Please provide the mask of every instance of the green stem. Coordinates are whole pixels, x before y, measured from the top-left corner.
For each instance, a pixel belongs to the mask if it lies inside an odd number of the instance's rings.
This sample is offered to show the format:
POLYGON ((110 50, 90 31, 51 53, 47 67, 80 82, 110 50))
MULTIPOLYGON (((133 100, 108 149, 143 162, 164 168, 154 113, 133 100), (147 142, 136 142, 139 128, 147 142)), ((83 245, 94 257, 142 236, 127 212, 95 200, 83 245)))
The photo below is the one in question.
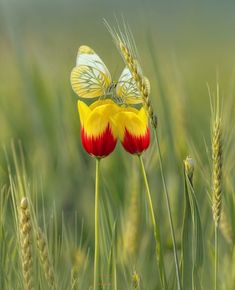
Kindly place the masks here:
POLYGON ((215 283, 214 289, 217 290, 217 281, 218 265, 218 226, 219 225, 215 224, 215 275, 214 279, 215 279, 214 283, 215 283))
POLYGON ((94 264, 94 285, 93 289, 96 290, 98 285, 99 273, 99 248, 100 250, 99 243, 99 181, 100 163, 100 159, 96 159, 96 174, 95 193, 95 245, 94 264))
POLYGON ((113 276, 113 285, 114 283, 113 289, 116 290, 117 290, 117 274, 116 267, 115 262, 113 266, 114 270, 113 273, 114 271, 113 276))
POLYGON ((167 207, 169 221, 173 246, 174 257, 176 270, 176 274, 177 280, 178 290, 182 290, 180 275, 179 264, 177 253, 176 243, 175 236, 173 221, 172 216, 170 203, 168 190, 166 184, 164 172, 163 167, 163 165, 161 153, 159 141, 157 131, 157 130, 154 126, 154 133, 157 145, 157 146, 159 157, 160 168, 162 181, 165 195, 167 207))
POLYGON ((154 212, 152 199, 150 191, 147 177, 143 161, 142 156, 139 156, 139 159, 142 172, 145 185, 146 189, 147 199, 150 212, 154 233, 155 240, 156 244, 156 254, 157 262, 159 269, 160 276, 162 287, 162 289, 167 289, 167 283, 165 269, 162 251, 160 235, 160 231, 155 218, 154 212))

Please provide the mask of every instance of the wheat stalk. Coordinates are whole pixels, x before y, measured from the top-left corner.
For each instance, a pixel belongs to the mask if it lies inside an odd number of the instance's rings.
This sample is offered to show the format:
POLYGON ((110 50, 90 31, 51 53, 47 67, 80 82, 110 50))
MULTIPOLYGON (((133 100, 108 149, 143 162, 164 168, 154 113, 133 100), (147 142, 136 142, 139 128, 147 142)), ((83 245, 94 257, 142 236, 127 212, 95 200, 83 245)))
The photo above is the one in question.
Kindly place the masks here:
POLYGON ((40 258, 44 271, 45 276, 47 280, 51 290, 55 290, 56 288, 54 272, 52 265, 50 261, 48 248, 45 236, 40 228, 38 228, 37 235, 37 246, 40 254, 40 258))
POLYGON ((33 261, 32 257, 31 238, 31 228, 32 230, 30 213, 29 209, 27 197, 23 197, 21 201, 20 208, 21 212, 20 221, 20 232, 21 250, 22 264, 23 274, 24 278, 25 290, 30 290, 34 289, 33 284, 33 261))
MULTIPOLYGON (((171 233, 173 244, 174 257, 176 270, 177 284, 179 290, 182 290, 180 273, 177 252, 175 236, 175 232, 173 223, 172 214, 169 196, 164 172, 160 146, 158 138, 157 127, 157 118, 154 112, 149 95, 150 93, 150 86, 142 72, 141 68, 138 61, 135 57, 135 53, 132 52, 131 39, 127 33, 126 29, 126 37, 120 32, 121 38, 106 22, 106 24, 124 60, 132 75, 132 76, 135 81, 140 94, 142 96, 143 102, 146 108, 150 120, 154 130, 154 134, 156 141, 159 154, 160 169, 164 190, 167 206, 168 216, 170 225, 171 233)), ((135 45, 132 46, 135 47, 135 45)))

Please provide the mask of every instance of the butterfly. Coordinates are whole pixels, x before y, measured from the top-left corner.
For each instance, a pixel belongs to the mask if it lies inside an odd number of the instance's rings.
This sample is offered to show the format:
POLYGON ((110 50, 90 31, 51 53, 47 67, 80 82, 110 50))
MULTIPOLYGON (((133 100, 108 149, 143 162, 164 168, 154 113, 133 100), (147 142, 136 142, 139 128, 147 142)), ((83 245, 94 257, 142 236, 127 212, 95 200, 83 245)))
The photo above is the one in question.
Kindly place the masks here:
MULTIPOLYGON (((113 82, 109 71, 100 57, 96 54, 94 50, 87 46, 83 45, 79 47, 77 58, 76 61, 76 65, 73 69, 71 73, 71 84, 73 89, 78 96, 85 98, 105 97, 110 94, 115 90, 115 94, 114 98, 116 98, 125 104, 139 104, 143 102, 143 101, 136 84, 129 69, 125 67, 117 83, 113 82)), ((148 79, 144 77, 146 85, 150 92, 150 84, 148 79)))

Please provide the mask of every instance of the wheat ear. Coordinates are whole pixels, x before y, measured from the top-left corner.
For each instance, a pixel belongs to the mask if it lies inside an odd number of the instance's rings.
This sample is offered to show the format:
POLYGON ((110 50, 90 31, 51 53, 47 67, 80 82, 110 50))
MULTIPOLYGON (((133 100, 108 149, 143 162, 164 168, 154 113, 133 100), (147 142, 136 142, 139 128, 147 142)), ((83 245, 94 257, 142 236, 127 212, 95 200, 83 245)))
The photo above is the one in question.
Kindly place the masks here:
POLYGON ((214 221, 216 226, 218 226, 220 219, 221 215, 222 203, 222 140, 221 119, 219 119, 215 121, 213 132, 212 143, 212 159, 213 163, 212 182, 212 208, 214 221))
POLYGON ((27 198, 25 196, 21 201, 20 208, 21 212, 20 221, 20 232, 21 250, 22 262, 23 274, 24 278, 25 290, 30 290, 34 289, 33 284, 33 261, 32 257, 31 238, 31 228, 32 230, 31 221, 29 207, 27 198))
POLYGON ((217 285, 218 265, 218 258, 219 254, 218 243, 218 228, 221 215, 222 203, 222 138, 221 119, 217 117, 214 122, 212 137, 212 163, 213 161, 212 170, 212 209, 215 228, 215 262, 214 289, 217 290, 218 284, 217 285))
POLYGON ((38 228, 37 235, 37 246, 40 254, 40 258, 44 271, 45 276, 47 280, 51 290, 52 290, 56 289, 55 282, 55 278, 53 269, 52 265, 50 261, 48 248, 45 236, 40 228, 38 228))
POLYGON ((153 109, 149 95, 149 88, 145 78, 142 74, 138 65, 138 63, 136 59, 132 56, 132 54, 126 45, 119 39, 119 46, 122 54, 135 82, 136 82, 138 89, 142 96, 144 104, 145 104, 149 117, 154 128, 158 127, 157 126, 157 118, 155 114, 154 113, 153 109))

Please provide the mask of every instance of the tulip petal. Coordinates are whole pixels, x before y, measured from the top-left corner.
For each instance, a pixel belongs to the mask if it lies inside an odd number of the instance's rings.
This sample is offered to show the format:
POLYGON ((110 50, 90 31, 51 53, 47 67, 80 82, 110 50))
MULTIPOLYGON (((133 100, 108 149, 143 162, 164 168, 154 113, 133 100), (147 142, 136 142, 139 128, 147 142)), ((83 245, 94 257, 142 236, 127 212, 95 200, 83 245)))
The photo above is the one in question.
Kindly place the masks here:
POLYGON ((92 136, 88 136, 85 131, 82 127, 81 136, 83 146, 88 153, 93 156, 99 157, 101 158, 109 155, 115 148, 117 141, 117 140, 113 135, 111 132, 109 125, 104 132, 100 135, 96 137, 92 136))
POLYGON ((123 108, 121 112, 118 113, 113 117, 114 123, 118 131, 118 135, 121 141, 123 146, 129 153, 134 154, 140 154, 149 147, 150 139, 150 131, 148 125, 148 119, 147 114, 145 109, 143 108, 139 110, 132 108, 123 108))
POLYGON ((83 102, 81 101, 79 101, 77 102, 78 110, 80 118, 81 125, 84 126, 85 121, 86 123, 87 118, 91 112, 90 108, 83 102))
POLYGON ((89 108, 92 110, 93 110, 97 107, 103 105, 113 105, 117 107, 118 109, 118 107, 115 102, 110 99, 106 99, 104 100, 98 100, 95 102, 91 104, 89 108))
POLYGON ((103 133, 109 124, 110 126, 111 132, 115 135, 115 131, 112 123, 111 116, 117 113, 119 109, 120 108, 116 105, 112 104, 103 104, 94 108, 88 118, 86 124, 86 130, 89 135, 97 136, 103 133))
POLYGON ((119 137, 122 141, 124 137, 125 131, 126 130, 128 130, 132 135, 137 136, 143 135, 145 133, 147 125, 147 118, 144 118, 146 114, 144 110, 140 112, 137 110, 130 109, 123 111, 122 111, 117 114, 113 117, 114 121, 115 124, 118 130, 119 137))
POLYGON ((148 116, 145 108, 143 106, 139 111, 138 115, 141 120, 146 124, 148 123, 148 116))

